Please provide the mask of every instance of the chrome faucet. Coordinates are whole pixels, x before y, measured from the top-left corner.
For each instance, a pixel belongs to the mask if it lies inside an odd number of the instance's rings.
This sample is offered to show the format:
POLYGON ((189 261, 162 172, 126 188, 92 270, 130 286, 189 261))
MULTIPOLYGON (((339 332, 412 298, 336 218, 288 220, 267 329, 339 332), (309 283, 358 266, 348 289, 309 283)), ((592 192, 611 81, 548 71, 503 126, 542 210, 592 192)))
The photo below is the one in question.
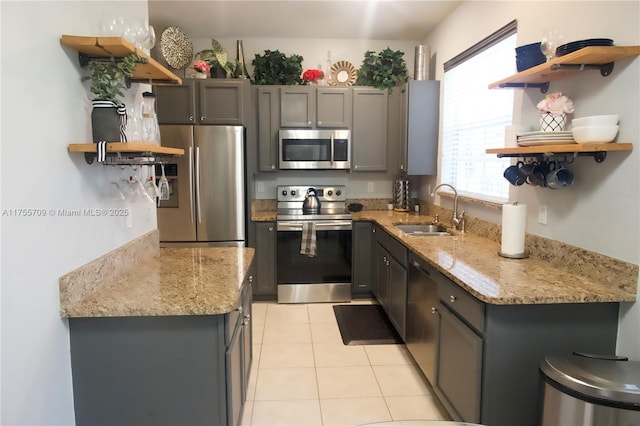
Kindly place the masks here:
POLYGON ((460 230, 461 232, 465 232, 465 213, 463 210, 458 217, 457 211, 458 207, 458 194, 456 189, 453 185, 446 183, 441 183, 435 187, 430 195, 434 197, 438 188, 445 186, 449 187, 453 190, 454 194, 454 202, 452 219, 452 223, 451 225, 453 229, 460 230))

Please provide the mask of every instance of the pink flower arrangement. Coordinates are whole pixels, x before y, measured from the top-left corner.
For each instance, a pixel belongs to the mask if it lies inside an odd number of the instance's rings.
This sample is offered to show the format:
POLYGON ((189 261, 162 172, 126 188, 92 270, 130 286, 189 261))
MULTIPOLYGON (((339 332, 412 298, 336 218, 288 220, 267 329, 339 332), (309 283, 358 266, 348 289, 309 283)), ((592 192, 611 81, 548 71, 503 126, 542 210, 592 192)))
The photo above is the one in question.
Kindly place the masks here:
POLYGON ((316 69, 307 69, 302 75, 302 79, 305 83, 310 82, 317 82, 319 78, 320 79, 324 79, 324 72, 320 70, 316 69))
POLYGON ((548 95, 536 105, 540 113, 550 113, 555 116, 573 113, 575 108, 572 100, 567 97, 560 92, 555 92, 548 95))
POLYGON ((197 71, 201 73, 209 73, 210 71, 210 65, 204 61, 202 60, 198 60, 194 62, 193 68, 197 71))

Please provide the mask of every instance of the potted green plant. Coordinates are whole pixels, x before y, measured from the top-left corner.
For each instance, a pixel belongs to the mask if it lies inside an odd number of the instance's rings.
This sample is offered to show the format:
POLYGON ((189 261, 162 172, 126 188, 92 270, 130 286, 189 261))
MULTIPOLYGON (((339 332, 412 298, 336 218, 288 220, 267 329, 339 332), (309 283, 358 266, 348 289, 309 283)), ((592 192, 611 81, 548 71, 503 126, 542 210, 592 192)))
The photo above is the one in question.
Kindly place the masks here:
POLYGON ((365 52, 364 59, 360 68, 357 73, 357 78, 356 85, 363 86, 371 86, 380 89, 386 89, 391 94, 392 88, 407 81, 408 79, 406 64, 403 58, 404 54, 402 51, 393 51, 388 47, 377 54, 373 51, 369 51, 365 52))
POLYGON ((254 80, 255 84, 264 85, 288 85, 301 84, 302 64, 303 57, 299 55, 294 54, 287 56, 277 50, 273 51, 265 50, 263 55, 256 54, 252 64, 254 67, 254 80))
POLYGON ((107 141, 126 141, 124 130, 126 109, 121 100, 127 79, 132 77, 139 57, 134 53, 114 61, 109 61, 94 59, 90 60, 88 64, 90 75, 84 78, 91 80, 90 90, 94 96, 92 103, 92 133, 94 142, 107 141))
POLYGON ((211 78, 216 78, 235 77, 237 66, 236 62, 230 61, 227 54, 223 49, 220 43, 216 39, 212 39, 212 49, 206 49, 201 51, 196 54, 196 57, 210 65, 211 78))

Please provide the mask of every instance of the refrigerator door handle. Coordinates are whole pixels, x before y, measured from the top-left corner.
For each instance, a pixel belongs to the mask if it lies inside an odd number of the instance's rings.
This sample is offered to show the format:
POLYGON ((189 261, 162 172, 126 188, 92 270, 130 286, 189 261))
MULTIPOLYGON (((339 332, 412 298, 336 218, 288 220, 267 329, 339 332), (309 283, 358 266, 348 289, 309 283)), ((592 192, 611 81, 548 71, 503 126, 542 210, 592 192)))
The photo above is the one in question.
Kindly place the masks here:
MULTIPOLYGON (((189 188, 190 194, 193 194, 194 185, 193 178, 193 148, 189 146, 189 188)), ((192 196, 190 196, 190 211, 191 223, 194 223, 195 219, 194 204, 194 200, 192 196)))
POLYGON ((195 163, 196 171, 195 175, 196 183, 196 193, 197 213, 197 217, 198 223, 201 223, 200 192, 200 147, 196 147, 196 154, 195 163))

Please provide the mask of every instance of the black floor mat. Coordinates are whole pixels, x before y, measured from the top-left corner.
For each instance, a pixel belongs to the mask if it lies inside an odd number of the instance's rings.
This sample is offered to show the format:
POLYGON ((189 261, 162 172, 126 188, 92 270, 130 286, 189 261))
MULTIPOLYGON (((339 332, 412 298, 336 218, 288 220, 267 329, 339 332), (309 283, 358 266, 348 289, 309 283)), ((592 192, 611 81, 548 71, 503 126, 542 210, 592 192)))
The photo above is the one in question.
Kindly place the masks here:
POLYGON ((386 315, 383 309, 380 305, 334 305, 333 307, 344 345, 365 345, 388 344, 399 344, 403 342, 386 315))

